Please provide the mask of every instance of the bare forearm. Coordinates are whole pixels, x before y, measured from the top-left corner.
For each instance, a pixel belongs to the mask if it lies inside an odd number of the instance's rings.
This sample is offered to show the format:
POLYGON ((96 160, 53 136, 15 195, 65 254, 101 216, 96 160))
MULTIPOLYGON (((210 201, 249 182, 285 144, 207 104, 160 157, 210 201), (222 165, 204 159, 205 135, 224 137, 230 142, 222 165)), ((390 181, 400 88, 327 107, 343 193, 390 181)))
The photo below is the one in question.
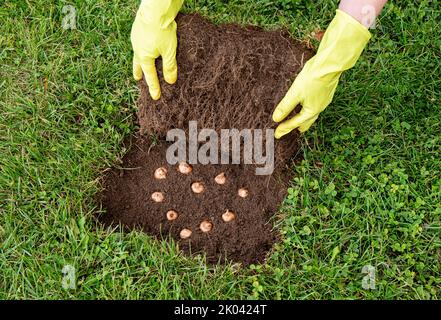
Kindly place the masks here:
POLYGON ((381 12, 387 0, 341 0, 339 7, 339 9, 347 13, 368 28, 374 23, 375 19, 381 12))

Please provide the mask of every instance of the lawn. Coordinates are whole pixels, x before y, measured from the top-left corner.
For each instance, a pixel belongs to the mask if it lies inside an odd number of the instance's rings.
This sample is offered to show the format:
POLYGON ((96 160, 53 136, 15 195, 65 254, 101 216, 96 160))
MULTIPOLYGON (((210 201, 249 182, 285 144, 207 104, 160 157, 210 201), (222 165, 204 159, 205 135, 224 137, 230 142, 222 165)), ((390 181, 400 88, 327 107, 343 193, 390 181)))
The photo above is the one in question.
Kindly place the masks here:
MULTIPOLYGON (((190 258, 180 253, 175 244, 158 241, 138 232, 125 233, 102 228, 94 218, 102 173, 120 160, 126 151, 120 143, 136 131, 134 112, 139 91, 132 77, 130 30, 139 1, 45 1, 6 0, 0 10, 0 299, 63 299, 175 299, 229 299, 233 298, 296 299, 439 299, 441 284, 441 56, 441 5, 439 1, 401 1, 388 4, 378 22, 369 46, 354 69, 344 75, 332 104, 303 137, 303 162, 292 168, 293 178, 289 194, 274 223, 283 235, 283 240, 275 246, 267 264, 240 268, 235 265, 207 266, 201 256, 190 258), (63 30, 64 4, 71 4, 76 10, 76 30, 63 30), (66 289, 62 286, 63 270, 67 264, 76 270, 76 289, 66 289), (364 286, 368 268, 375 270, 375 289, 364 286)), ((297 37, 318 46, 313 33, 325 29, 333 16, 338 1, 271 0, 187 0, 183 11, 198 12, 216 22, 231 22, 259 25, 269 29, 285 26, 297 37)))

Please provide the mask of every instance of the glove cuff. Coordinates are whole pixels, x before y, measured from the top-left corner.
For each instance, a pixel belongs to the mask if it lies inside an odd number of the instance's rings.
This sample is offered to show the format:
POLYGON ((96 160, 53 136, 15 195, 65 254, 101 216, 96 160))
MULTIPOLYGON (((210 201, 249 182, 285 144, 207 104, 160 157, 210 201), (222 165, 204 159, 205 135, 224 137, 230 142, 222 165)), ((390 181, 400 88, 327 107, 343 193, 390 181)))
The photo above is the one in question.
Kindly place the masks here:
POLYGON ((349 32, 351 32, 365 42, 363 47, 365 46, 372 36, 367 27, 366 27, 361 23, 347 13, 339 9, 336 10, 336 15, 334 19, 335 20, 336 20, 340 23, 347 25, 348 30, 350 28, 349 32))
POLYGON ((311 61, 320 72, 324 76, 338 76, 344 71, 354 66, 371 37, 369 30, 347 13, 337 9, 336 15, 328 27, 318 49, 316 56, 311 61))

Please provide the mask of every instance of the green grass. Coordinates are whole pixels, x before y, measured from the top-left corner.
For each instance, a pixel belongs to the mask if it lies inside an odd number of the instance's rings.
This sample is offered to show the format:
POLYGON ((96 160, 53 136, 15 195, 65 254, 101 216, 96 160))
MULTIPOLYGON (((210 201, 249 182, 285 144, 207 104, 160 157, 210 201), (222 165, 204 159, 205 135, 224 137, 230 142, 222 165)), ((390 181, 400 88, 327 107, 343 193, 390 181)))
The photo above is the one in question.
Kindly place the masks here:
MULTIPOLYGON (((117 162, 125 154, 120 141, 137 130, 133 123, 138 90, 131 76, 131 49, 129 34, 137 5, 137 1, 71 1, 77 10, 77 30, 62 30, 63 1, 18 0, 2 2, 0 14, 0 298, 72 298, 76 299, 95 298, 205 298, 333 299, 337 298, 390 299, 440 298, 441 276, 441 159, 441 40, 439 36, 441 16, 439 1, 402 1, 387 5, 368 48, 355 68, 344 75, 333 103, 321 116, 318 122, 303 138, 304 161, 293 169, 293 178, 288 197, 275 223, 283 234, 283 241, 277 244, 267 264, 238 269, 234 266, 207 267, 201 257, 190 258, 180 254, 175 245, 154 240, 141 233, 126 234, 101 228, 92 217, 97 209, 95 199, 103 171, 117 162), (69 264, 76 268, 77 284, 76 290, 64 290, 61 284, 63 266, 69 264), (362 267, 369 264, 376 268, 376 290, 364 290, 362 267)), ((188 0, 184 11, 197 11, 217 22, 249 23, 271 28, 284 25, 298 38, 309 39, 312 31, 325 28, 334 14, 337 1, 268 0, 202 1, 188 0)))

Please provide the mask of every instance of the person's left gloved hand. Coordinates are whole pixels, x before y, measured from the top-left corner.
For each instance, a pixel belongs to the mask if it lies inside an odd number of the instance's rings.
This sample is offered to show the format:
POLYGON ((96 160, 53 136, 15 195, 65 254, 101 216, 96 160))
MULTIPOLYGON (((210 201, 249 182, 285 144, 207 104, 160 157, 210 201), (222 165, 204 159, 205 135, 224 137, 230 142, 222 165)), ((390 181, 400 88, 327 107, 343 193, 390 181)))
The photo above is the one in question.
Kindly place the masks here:
POLYGON ((161 56, 163 63, 163 72, 165 81, 170 84, 176 83, 177 77, 177 63, 176 59, 177 39, 176 31, 177 27, 175 19, 182 5, 184 0, 143 0, 141 3, 132 27, 131 39, 134 52, 133 67, 133 74, 136 81, 141 80, 144 73, 151 97, 155 100, 159 99, 161 94, 159 82, 155 65, 155 59, 161 56))
POLYGON ((356 62, 369 40, 371 36, 367 28, 345 12, 338 9, 336 15, 329 26, 322 40, 316 55, 307 62, 286 95, 276 108, 273 114, 273 120, 280 123, 275 132, 275 138, 279 138, 298 128, 300 132, 306 132, 316 120, 320 114, 331 102, 337 87, 341 74, 346 70, 354 66, 356 62), (295 108, 299 104, 303 105, 301 111, 296 115, 290 119, 285 119, 295 108))

